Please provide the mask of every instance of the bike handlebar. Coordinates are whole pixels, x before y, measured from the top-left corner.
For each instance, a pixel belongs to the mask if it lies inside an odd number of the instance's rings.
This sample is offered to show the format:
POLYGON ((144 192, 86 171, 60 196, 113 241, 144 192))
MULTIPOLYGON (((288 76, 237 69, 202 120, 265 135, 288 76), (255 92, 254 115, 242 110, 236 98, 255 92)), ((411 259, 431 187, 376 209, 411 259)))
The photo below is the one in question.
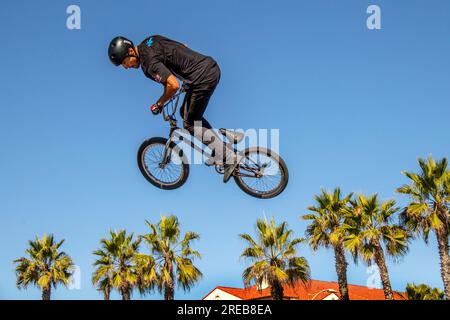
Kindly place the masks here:
POLYGON ((178 106, 179 100, 180 95, 184 93, 187 89, 184 81, 181 87, 175 95, 170 98, 170 100, 163 105, 162 110, 163 120, 167 121, 171 120, 176 112, 178 106), (166 114, 166 107, 167 109, 172 102, 172 111, 169 115, 169 113, 166 114), (175 106, 173 106, 173 103, 176 98, 175 106))

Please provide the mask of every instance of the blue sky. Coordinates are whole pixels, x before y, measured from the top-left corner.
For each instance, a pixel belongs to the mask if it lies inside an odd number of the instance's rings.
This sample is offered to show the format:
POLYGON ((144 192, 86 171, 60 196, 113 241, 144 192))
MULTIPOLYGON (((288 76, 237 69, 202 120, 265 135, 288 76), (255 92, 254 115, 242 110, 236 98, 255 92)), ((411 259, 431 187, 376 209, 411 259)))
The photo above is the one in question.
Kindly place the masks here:
MULTIPOLYGON (((16 290, 13 260, 23 255, 29 239, 48 233, 67 240, 63 248, 81 268, 81 290, 58 289, 52 293, 54 299, 97 299, 102 297, 90 285, 93 257, 91 253, 110 229, 124 229, 139 234, 146 232, 145 219, 157 222, 161 214, 176 214, 185 230, 200 232, 201 240, 194 246, 204 255, 197 265, 204 274, 203 280, 187 294, 177 291, 176 298, 199 299, 217 285, 242 287, 241 274, 246 264, 238 258, 244 247, 237 234, 252 231, 257 218, 274 216, 277 222, 287 220, 297 236, 303 236, 306 224, 299 219, 321 188, 341 187, 344 192, 378 193, 382 199, 394 198, 404 205, 407 199, 394 193, 395 188, 406 182, 400 171, 417 169, 416 159, 431 154, 436 158, 450 155, 449 124, 450 80, 449 1, 314 0, 244 1, 138 1, 132 2, 98 1, 3 1, 0 19, 1 50, 0 97, 0 217, 0 299, 40 299, 38 289, 16 290), (176 191, 165 191, 154 188, 141 175, 136 164, 136 152, 141 142, 150 136, 166 136, 167 125, 149 113, 148 107, 161 95, 162 87, 146 78, 140 70, 122 70, 111 65, 105 53, 110 39, 120 34, 139 42, 151 34, 161 34, 185 43, 195 50, 214 57, 222 68, 222 78, 206 113, 207 119, 218 128, 280 128, 280 151, 290 170, 290 183, 283 194, 272 200, 254 199, 241 192, 233 181, 225 185, 212 168, 194 165, 188 182, 176 191), (382 11, 382 30, 367 30, 367 6, 378 4, 382 11), (66 8, 71 4, 79 4, 82 14, 81 30, 68 30, 66 8)), ((394 290, 403 290, 408 282, 425 283, 442 288, 435 238, 431 237, 429 246, 418 240, 412 244, 410 254, 399 261, 388 265, 394 290)), ((314 279, 336 280, 333 253, 324 249, 314 253, 305 245, 298 251, 309 260, 314 279)), ((365 285, 369 276, 364 265, 349 265, 349 283, 365 285)), ((145 298, 160 299, 156 293, 145 298)))

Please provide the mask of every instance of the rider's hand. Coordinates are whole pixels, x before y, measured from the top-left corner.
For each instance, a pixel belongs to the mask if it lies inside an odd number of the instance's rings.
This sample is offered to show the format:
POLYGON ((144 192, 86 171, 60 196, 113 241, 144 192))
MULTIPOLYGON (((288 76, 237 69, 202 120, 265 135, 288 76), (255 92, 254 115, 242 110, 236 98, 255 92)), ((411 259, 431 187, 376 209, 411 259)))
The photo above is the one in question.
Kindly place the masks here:
POLYGON ((158 102, 154 104, 150 107, 151 112, 155 115, 157 115, 162 112, 162 107, 158 102))

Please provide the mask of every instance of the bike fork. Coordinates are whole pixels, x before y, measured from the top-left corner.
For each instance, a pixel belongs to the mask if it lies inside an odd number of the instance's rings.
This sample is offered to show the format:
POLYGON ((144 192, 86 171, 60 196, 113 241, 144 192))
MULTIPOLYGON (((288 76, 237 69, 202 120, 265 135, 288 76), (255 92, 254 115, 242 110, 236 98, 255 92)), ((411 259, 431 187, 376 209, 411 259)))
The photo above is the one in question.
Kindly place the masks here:
POLYGON ((166 165, 171 162, 171 153, 172 149, 171 149, 170 145, 172 141, 170 138, 166 143, 164 150, 163 157, 162 162, 161 160, 160 166, 164 167, 166 165))
POLYGON ((161 161, 160 166, 164 166, 163 167, 169 163, 170 163, 171 159, 172 150, 171 146, 170 146, 173 141, 173 137, 174 133, 177 128, 175 127, 176 128, 171 128, 169 136, 169 138, 166 143, 164 150, 162 162, 161 161))

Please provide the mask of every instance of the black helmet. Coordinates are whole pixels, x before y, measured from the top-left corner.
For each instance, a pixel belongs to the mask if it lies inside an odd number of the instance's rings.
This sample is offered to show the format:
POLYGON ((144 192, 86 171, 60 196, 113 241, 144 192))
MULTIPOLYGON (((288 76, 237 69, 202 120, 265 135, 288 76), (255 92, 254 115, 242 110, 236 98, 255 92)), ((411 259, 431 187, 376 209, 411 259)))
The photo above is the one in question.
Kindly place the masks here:
POLYGON ((134 45, 132 41, 124 37, 118 36, 113 39, 110 43, 108 51, 108 55, 112 63, 116 66, 117 66, 121 65, 123 61, 126 57, 130 56, 128 52, 130 47, 134 49, 134 45))

